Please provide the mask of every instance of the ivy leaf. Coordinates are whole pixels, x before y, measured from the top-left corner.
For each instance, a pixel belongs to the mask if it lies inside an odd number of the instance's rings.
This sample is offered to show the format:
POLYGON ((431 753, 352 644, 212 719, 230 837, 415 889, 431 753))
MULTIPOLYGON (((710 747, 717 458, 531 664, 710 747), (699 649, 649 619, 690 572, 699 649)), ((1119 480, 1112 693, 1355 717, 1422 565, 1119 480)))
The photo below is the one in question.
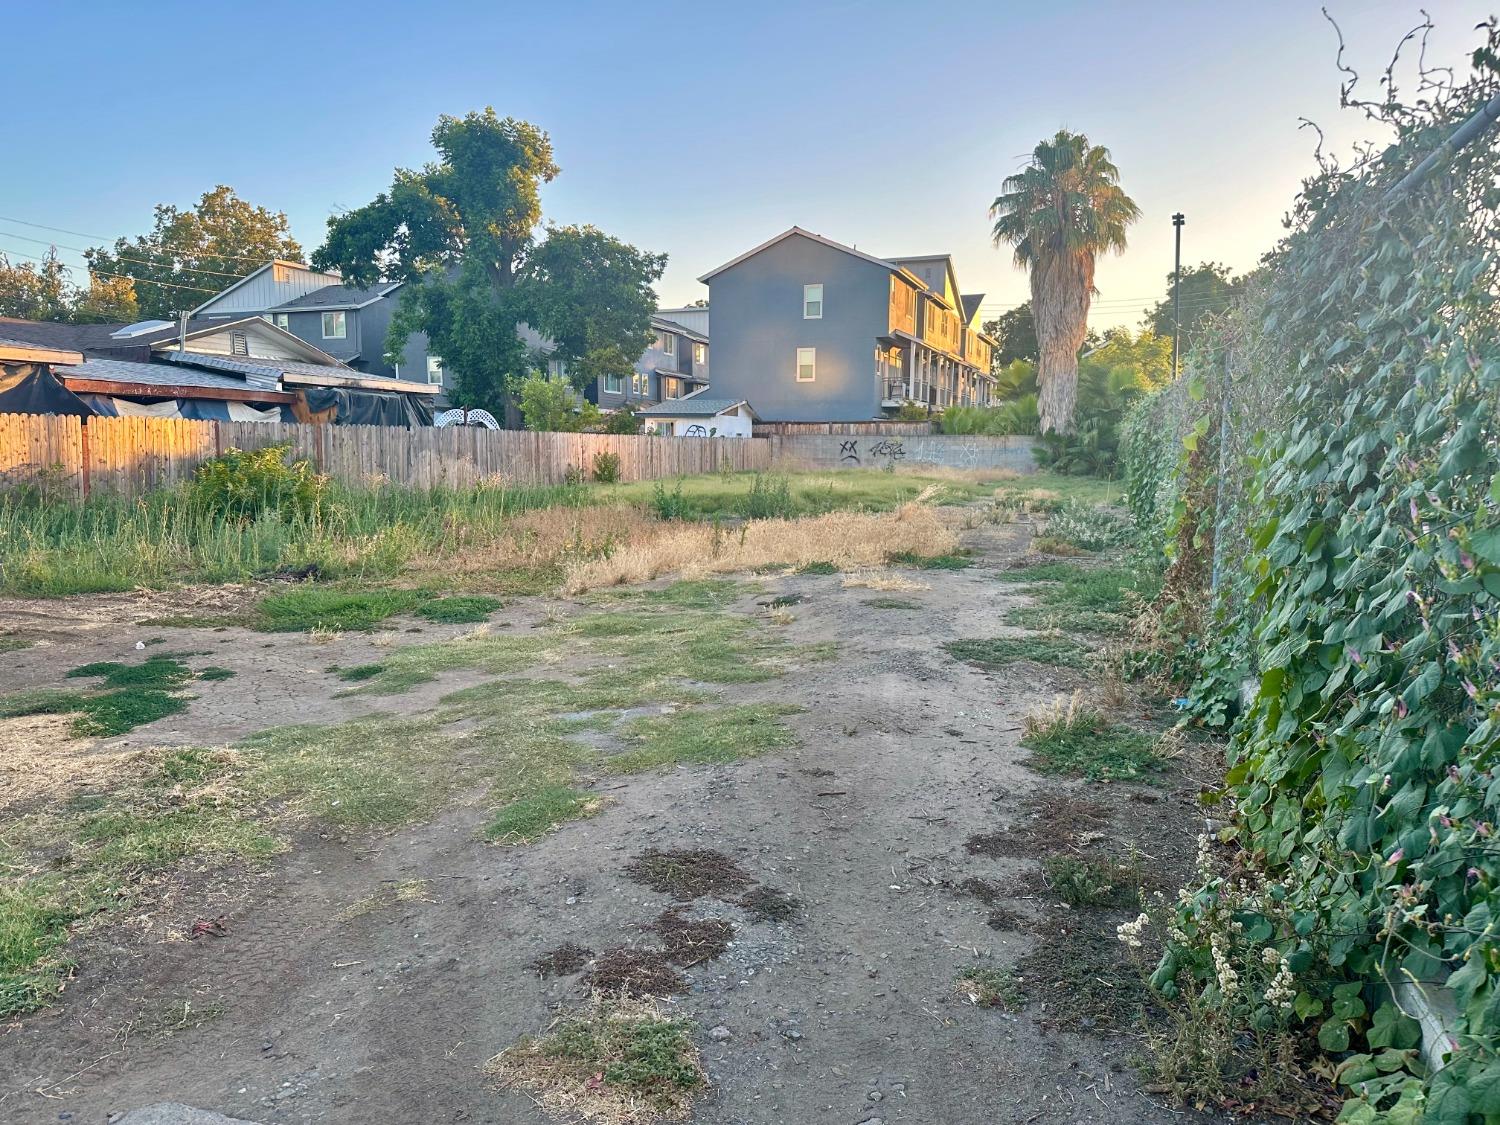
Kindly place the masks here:
POLYGON ((1341 1020, 1329 1019, 1322 1024, 1317 1035, 1319 1045, 1325 1050, 1331 1052, 1342 1052, 1348 1050, 1350 1034, 1348 1025, 1341 1020))

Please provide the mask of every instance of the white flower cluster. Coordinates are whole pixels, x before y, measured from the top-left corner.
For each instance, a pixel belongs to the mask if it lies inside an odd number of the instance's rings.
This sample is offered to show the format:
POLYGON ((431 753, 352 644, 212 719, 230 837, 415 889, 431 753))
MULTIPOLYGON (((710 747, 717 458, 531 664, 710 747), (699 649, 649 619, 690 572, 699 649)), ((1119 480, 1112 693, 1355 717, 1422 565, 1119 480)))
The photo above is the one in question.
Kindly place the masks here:
POLYGON ((1117 927, 1117 938, 1130 949, 1140 949, 1143 945, 1143 936, 1150 923, 1150 918, 1142 911, 1134 921, 1122 923, 1117 927))
POLYGON ((1296 991, 1294 984, 1294 975, 1285 956, 1273 948, 1267 946, 1262 953, 1263 961, 1268 965, 1277 965, 1277 971, 1265 991, 1264 996, 1266 1002, 1273 1007, 1288 1011, 1292 1010, 1296 991))
POLYGON ((1227 999, 1235 995, 1239 986, 1239 975, 1230 963, 1227 938, 1221 933, 1216 932, 1211 935, 1210 945, 1218 983, 1221 994, 1227 999))

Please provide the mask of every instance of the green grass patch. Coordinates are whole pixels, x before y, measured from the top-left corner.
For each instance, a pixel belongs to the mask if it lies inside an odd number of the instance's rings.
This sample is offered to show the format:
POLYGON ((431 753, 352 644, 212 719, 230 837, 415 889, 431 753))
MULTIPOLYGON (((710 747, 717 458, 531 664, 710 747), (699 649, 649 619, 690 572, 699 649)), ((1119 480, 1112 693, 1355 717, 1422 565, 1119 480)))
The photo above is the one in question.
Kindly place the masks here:
POLYGON ((960 570, 973 566, 973 560, 967 556, 956 554, 925 555, 912 552, 899 552, 888 555, 888 562, 892 565, 903 566, 927 570, 960 570))
POLYGON ((546 1109, 606 1121, 687 1119, 693 1095, 708 1086, 693 1043, 694 1024, 688 1019, 666 1018, 653 1002, 614 996, 598 996, 581 1013, 561 1018, 545 1035, 525 1037, 492 1060, 486 1071, 505 1086, 526 1091, 546 1109))
POLYGON ((491 674, 505 674, 525 670, 556 646, 555 640, 548 636, 531 634, 526 636, 486 635, 461 637, 445 641, 407 646, 395 650, 378 662, 339 670, 337 674, 345 681, 364 683, 359 692, 369 694, 396 694, 435 680, 442 672, 458 669, 471 669, 491 674))
POLYGON ((188 700, 163 690, 147 688, 121 688, 113 691, 97 694, 50 689, 32 689, 0 698, 0 719, 42 714, 76 714, 71 730, 79 737, 108 737, 126 733, 136 727, 185 710, 188 700))
POLYGON ((1123 907, 1136 902, 1142 877, 1139 861, 1120 863, 1102 856, 1079 856, 1063 854, 1046 857, 1042 862, 1042 872, 1048 886, 1067 904, 1076 908, 1123 907))
POLYGON ((339 679, 349 682, 362 682, 378 677, 386 671, 387 667, 384 663, 370 663, 344 668, 334 667, 329 670, 336 673, 339 679))
POLYGON ((81 711, 86 695, 81 692, 45 688, 24 690, 0 698, 0 719, 45 714, 66 714, 81 711))
POLYGON ((830 561, 816 561, 804 564, 795 572, 802 575, 829 576, 839 573, 838 567, 830 561))
POLYGON ((591 815, 601 806, 601 800, 595 795, 566 786, 550 785, 510 803, 498 811, 484 831, 488 839, 503 843, 530 843, 562 823, 591 815))
POLYGON ((703 708, 687 708, 668 715, 637 718, 624 727, 621 734, 635 748, 609 758, 605 764, 611 773, 627 774, 675 764, 721 764, 795 745, 795 736, 779 719, 800 711, 799 707, 771 704, 753 704, 703 708))
POLYGON ((1090 656, 1090 649, 1067 637, 1050 635, 972 639, 950 642, 944 645, 945 650, 956 659, 989 670, 995 670, 1020 661, 1079 669, 1086 667, 1090 656))
POLYGON ((496 598, 484 596, 448 596, 421 603, 414 609, 417 615, 429 621, 448 624, 478 623, 486 620, 494 612, 503 607, 504 603, 496 598))
POLYGON ((884 610, 901 610, 910 611, 919 610, 923 608, 920 602, 909 599, 889 597, 881 597, 866 600, 863 604, 869 607, 884 610))
POLYGON ((14 635, 0 635, 0 653, 19 651, 29 647, 34 643, 31 639, 14 635))
POLYGON ((257 627, 263 631, 280 632, 305 631, 316 629, 341 632, 370 630, 388 617, 411 609, 424 597, 419 591, 387 589, 358 591, 326 586, 308 585, 269 595, 257 606, 257 627))
POLYGON ((1086 709, 1070 707, 1027 717, 1021 744, 1033 753, 1027 764, 1042 772, 1087 778, 1094 781, 1149 780, 1163 768, 1163 761, 1155 749, 1157 740, 1151 736, 1111 723, 1098 713, 1086 709))
POLYGON ((116 662, 97 662, 73 668, 65 674, 70 678, 101 678, 107 686, 114 688, 137 687, 169 691, 184 684, 191 676, 190 670, 175 655, 152 656, 136 666, 116 662))
POLYGON ((233 678, 236 674, 233 670, 219 666, 210 665, 203 668, 197 673, 197 678, 206 681, 220 681, 233 678))
POLYGON ((1041 472, 1007 481, 993 490, 993 495, 1004 503, 1024 503, 1033 510, 1050 511, 1070 501, 1088 505, 1103 505, 1121 502, 1125 490, 1121 483, 1098 478, 1041 472))
POLYGON ((1154 599, 1160 591, 1160 576, 1153 571, 1123 567, 1087 567, 1069 563, 1049 563, 1000 573, 1001 580, 1033 584, 1036 604, 1014 608, 1007 613, 1006 622, 1024 628, 1107 635, 1122 633, 1127 624, 1126 614, 1136 599, 1147 601, 1154 599))

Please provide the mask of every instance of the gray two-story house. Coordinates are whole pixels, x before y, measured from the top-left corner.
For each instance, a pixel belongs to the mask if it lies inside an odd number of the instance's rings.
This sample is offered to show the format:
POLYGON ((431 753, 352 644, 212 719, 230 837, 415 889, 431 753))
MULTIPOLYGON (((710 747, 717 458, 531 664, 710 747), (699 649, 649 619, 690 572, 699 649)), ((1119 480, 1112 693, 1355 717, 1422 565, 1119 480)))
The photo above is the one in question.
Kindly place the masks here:
MULTIPOLYGON (((709 382, 709 338, 706 334, 659 315, 651 318, 650 325, 656 337, 633 365, 633 374, 601 376, 583 390, 585 398, 607 412, 627 405, 639 407, 685 397, 706 388, 709 382)), ((561 374, 560 366, 554 363, 551 369, 561 374)))
POLYGON ((978 323, 981 295, 961 295, 949 255, 885 260, 795 226, 699 278, 709 286, 714 326, 714 396, 746 400, 765 421, 851 422, 883 419, 910 401, 937 411, 951 405, 988 405, 995 382, 990 372, 992 344, 978 323))
POLYGON ((299 263, 277 260, 264 265, 191 311, 193 319, 206 322, 235 320, 250 316, 259 316, 365 374, 442 385, 445 374, 441 357, 430 353, 426 334, 414 333, 395 362, 385 356, 386 336, 400 296, 402 282, 382 282, 367 288, 348 287, 338 274, 318 271, 299 263))

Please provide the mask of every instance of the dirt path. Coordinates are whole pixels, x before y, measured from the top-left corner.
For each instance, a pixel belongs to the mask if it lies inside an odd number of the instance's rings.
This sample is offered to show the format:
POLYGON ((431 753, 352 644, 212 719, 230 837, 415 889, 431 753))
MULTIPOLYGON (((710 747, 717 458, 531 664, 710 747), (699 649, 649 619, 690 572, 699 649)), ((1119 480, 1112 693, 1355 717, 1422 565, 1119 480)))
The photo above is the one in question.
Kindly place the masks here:
MULTIPOLYGON (((1022 715, 1065 683, 1060 671, 988 676, 947 658, 940 646, 953 638, 994 636, 1021 594, 992 575, 1024 547, 1025 531, 1012 525, 967 533, 980 566, 918 575, 931 589, 897 595, 920 609, 874 609, 879 594, 816 575, 762 580, 767 592, 805 595, 785 633, 792 642, 834 642, 838 657, 783 679, 733 689, 734 701, 798 703, 799 749, 745 761, 636 776, 610 790, 612 806, 522 849, 481 843, 482 801, 458 802, 436 821, 391 835, 345 839, 308 831, 271 874, 229 878, 218 898, 202 883, 191 900, 163 904, 177 918, 226 911, 226 937, 97 946, 59 1007, 0 1031, 0 1122, 96 1121, 138 1105, 172 1099, 263 1122, 540 1122, 548 1119, 524 1096, 493 1089, 480 1073, 485 1061, 523 1034, 540 1030, 580 992, 576 976, 540 980, 528 964, 565 940, 593 949, 648 941, 643 928, 673 902, 628 878, 624 867, 646 848, 713 848, 804 905, 791 922, 753 922, 736 906, 701 898, 692 911, 731 919, 739 931, 724 957, 686 970, 692 986, 674 1005, 697 1020, 712 1091, 697 1107, 696 1122, 1148 1122, 1185 1119, 1142 1095, 1127 1062, 1138 1041, 1046 1030, 1050 1005, 1034 1001, 1018 1016, 972 1006, 954 995, 952 978, 964 966, 1009 967, 1038 942, 1033 923, 1058 913, 1036 883, 1036 859, 970 855, 965 840, 1018 826, 1029 807, 1063 801, 1083 786, 1032 773, 1017 742, 1022 715), (991 905, 954 888, 972 877, 1002 888, 1013 929, 991 926, 991 905), (182 1027, 130 1028, 146 1009, 177 1001, 182 1027), (421 896, 403 900, 392 888, 425 879, 421 896), (376 904, 351 918, 349 907, 374 895, 376 904)), ((131 735, 136 744, 228 740, 275 721, 334 721, 382 705, 418 709, 465 680, 460 673, 411 695, 334 701, 301 673, 308 665, 371 659, 367 638, 309 656, 305 639, 235 632, 196 636, 221 664, 265 673, 254 695, 232 695, 131 735)), ((1120 838, 1168 832, 1168 853, 1195 831, 1186 784, 1134 803, 1126 786, 1094 787, 1120 838)), ((128 630, 103 625, 34 650, 23 675, 44 683, 60 667, 109 655, 128 630)), ((749 590, 735 609, 760 613, 749 590)))

